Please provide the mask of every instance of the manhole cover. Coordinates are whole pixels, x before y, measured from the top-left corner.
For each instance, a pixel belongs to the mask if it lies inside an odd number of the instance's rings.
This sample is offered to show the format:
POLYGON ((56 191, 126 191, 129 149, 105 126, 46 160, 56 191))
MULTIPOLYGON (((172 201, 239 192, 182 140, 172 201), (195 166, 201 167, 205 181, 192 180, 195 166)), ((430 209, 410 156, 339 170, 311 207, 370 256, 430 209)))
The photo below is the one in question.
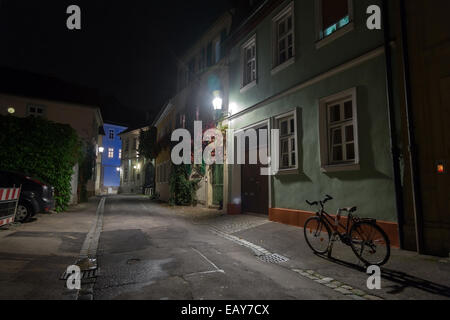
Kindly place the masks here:
POLYGON ((263 255, 258 257, 258 259, 264 262, 269 263, 278 264, 285 263, 290 260, 289 259, 283 256, 276 254, 272 254, 268 255, 263 255))
POLYGON ((133 265, 138 263, 142 260, 138 259, 131 259, 127 261, 128 266, 129 265, 133 265))

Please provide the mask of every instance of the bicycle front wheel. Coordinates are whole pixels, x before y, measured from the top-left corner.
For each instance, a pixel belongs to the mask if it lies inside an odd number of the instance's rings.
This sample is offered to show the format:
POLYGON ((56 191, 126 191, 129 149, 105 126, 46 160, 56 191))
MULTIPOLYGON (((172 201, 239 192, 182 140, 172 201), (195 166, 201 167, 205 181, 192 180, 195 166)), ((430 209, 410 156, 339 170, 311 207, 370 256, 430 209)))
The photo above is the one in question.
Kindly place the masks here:
POLYGON ((372 222, 359 222, 352 226, 350 233, 351 239, 351 247, 358 258, 367 265, 375 265, 380 266, 386 264, 390 257, 390 241, 386 234, 379 226, 372 222))
POLYGON ((315 216, 308 219, 305 223, 304 227, 304 231, 305 239, 308 245, 315 253, 319 254, 323 254, 327 253, 329 244, 331 239, 331 232, 327 224, 318 216, 315 216))

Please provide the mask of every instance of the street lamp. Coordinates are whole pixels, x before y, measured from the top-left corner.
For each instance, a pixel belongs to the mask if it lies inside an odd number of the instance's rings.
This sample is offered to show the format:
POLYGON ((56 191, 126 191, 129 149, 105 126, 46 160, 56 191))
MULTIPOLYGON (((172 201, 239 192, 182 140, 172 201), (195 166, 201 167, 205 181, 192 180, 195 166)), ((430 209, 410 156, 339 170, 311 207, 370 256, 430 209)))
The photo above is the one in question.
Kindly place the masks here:
POLYGON ((104 147, 99 147, 98 151, 100 152, 98 153, 103 153, 104 151, 104 147))
POLYGON ((223 100, 221 97, 220 92, 221 91, 214 91, 213 96, 214 94, 214 98, 212 102, 213 104, 214 110, 218 111, 221 110, 222 110, 223 100))

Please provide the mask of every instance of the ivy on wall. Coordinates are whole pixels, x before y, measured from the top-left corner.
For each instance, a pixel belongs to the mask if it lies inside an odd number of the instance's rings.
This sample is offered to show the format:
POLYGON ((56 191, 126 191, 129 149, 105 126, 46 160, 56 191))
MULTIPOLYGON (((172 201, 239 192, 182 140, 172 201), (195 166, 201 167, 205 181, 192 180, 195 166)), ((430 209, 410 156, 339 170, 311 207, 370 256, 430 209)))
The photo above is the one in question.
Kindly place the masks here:
POLYGON ((18 118, 13 116, 0 116, 0 170, 6 170, 24 173, 41 179, 55 188, 56 211, 60 212, 66 209, 71 197, 71 179, 73 172, 73 168, 77 162, 79 162, 82 156, 81 149, 81 143, 75 130, 68 125, 58 124, 39 117, 18 118))

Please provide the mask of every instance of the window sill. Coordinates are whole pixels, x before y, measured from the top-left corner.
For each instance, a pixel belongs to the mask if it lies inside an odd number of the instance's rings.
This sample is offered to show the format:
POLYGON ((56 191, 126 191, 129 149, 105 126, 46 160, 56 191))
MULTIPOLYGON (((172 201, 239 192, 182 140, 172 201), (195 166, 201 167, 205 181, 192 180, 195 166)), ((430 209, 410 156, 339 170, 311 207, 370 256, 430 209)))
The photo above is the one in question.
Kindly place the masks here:
POLYGON ((319 49, 327 45, 337 39, 354 30, 354 24, 355 23, 351 22, 350 23, 343 27, 339 29, 335 32, 325 38, 321 40, 317 41, 315 45, 316 49, 319 49))
POLYGON ((293 168, 291 169, 280 169, 276 175, 277 176, 293 175, 297 175, 299 174, 299 170, 297 168, 293 168))
POLYGON ((257 85, 257 81, 255 80, 247 84, 243 87, 240 89, 240 93, 244 93, 246 92, 257 85))
POLYGON ((361 171, 360 164, 345 164, 343 165, 331 165, 323 166, 321 169, 322 172, 325 173, 341 172, 352 171, 361 171))
POLYGON ((275 67, 271 70, 271 74, 272 76, 276 74, 285 69, 291 65, 295 63, 295 56, 286 61, 282 64, 279 65, 275 67))

